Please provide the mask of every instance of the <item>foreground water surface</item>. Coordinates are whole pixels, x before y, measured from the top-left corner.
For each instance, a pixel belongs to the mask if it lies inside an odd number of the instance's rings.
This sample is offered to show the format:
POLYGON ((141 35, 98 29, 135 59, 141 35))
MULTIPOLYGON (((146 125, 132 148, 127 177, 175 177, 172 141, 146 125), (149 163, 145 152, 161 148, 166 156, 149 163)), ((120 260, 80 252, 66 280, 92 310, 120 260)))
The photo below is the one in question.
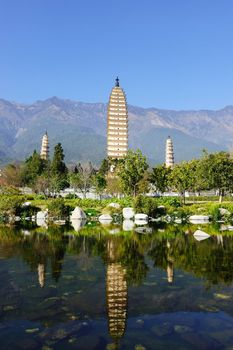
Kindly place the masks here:
POLYGON ((45 228, 16 228, 0 226, 0 349, 86 349, 91 350, 142 349, 233 349, 233 238, 229 235, 221 235, 217 232, 206 240, 198 241, 193 237, 193 227, 173 226, 155 228, 147 233, 131 231, 124 233, 120 227, 87 226, 75 233, 72 229, 56 226, 45 228))

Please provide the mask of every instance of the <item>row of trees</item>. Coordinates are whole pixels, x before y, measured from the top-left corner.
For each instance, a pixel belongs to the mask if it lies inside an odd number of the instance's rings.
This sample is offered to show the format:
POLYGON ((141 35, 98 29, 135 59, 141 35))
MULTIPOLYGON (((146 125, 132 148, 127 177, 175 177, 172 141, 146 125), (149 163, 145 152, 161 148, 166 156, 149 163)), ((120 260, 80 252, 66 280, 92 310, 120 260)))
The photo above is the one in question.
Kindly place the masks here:
POLYGON ((115 172, 117 176, 114 180, 119 182, 119 189, 125 194, 135 196, 141 193, 146 193, 152 189, 162 194, 167 191, 176 191, 185 199, 185 191, 199 193, 204 190, 214 190, 219 193, 220 202, 226 192, 231 193, 233 190, 233 159, 230 153, 225 152, 221 152, 210 154, 204 150, 201 159, 194 159, 189 161, 185 161, 175 165, 174 168, 168 168, 163 164, 150 169, 146 159, 139 150, 137 151, 128 151, 127 156, 118 162, 116 166, 115 172))
POLYGON ((64 153, 60 143, 55 146, 53 158, 51 161, 42 160, 36 151, 22 164, 17 165, 13 164, 9 164, 4 170, 1 179, 2 184, 17 187, 27 186, 32 188, 35 192, 47 194, 56 193, 69 186, 83 193, 84 199, 88 191, 93 187, 100 196, 105 192, 113 195, 122 194, 134 196, 140 194, 144 194, 151 190, 161 193, 172 190, 177 192, 184 197, 185 191, 199 192, 202 190, 208 190, 213 189, 219 192, 220 202, 226 192, 232 192, 233 188, 233 159, 229 153, 225 152, 221 152, 210 154, 204 151, 201 158, 176 164, 173 169, 160 165, 150 169, 146 157, 142 155, 141 151, 137 151, 129 150, 126 156, 121 160, 104 159, 98 170, 90 162, 86 164, 79 164, 68 169, 64 161, 64 153))

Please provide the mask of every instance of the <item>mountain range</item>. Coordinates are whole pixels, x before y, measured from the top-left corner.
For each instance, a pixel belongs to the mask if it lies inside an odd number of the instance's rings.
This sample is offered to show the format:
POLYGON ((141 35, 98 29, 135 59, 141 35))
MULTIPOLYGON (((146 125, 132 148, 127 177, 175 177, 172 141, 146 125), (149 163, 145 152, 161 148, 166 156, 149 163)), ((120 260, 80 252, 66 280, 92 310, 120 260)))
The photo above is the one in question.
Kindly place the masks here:
MULTIPOLYGON (((61 142, 64 150, 66 163, 71 163, 91 161, 95 164, 99 164, 106 155, 107 104, 101 103, 87 103, 54 97, 30 104, 11 102, 0 98, 0 162, 5 163, 10 161, 21 160, 30 155, 34 149, 40 150, 42 134, 47 130, 49 137, 51 153, 55 144, 61 142)), ((199 110, 179 111, 151 108, 144 108, 128 105, 129 117, 129 146, 135 149, 139 148, 148 158, 151 164, 164 162, 166 137, 170 135, 173 140, 175 155, 175 161, 187 160, 195 157, 199 157, 203 149, 213 152, 221 150, 230 150, 233 145, 233 106, 228 106, 222 109, 214 111, 208 110, 199 110)))

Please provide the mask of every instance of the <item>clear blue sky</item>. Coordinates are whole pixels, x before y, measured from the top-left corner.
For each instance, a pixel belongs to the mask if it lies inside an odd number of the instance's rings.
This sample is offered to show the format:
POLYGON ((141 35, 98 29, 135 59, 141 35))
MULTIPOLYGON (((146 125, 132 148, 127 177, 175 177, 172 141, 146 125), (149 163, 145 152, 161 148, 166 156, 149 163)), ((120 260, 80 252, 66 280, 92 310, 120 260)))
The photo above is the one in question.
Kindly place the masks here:
POLYGON ((54 96, 73 99, 86 102, 107 102, 115 77, 119 75, 121 84, 127 93, 128 103, 140 106, 179 109, 199 109, 204 108, 217 109, 233 103, 233 0, 0 0, 0 97, 21 102, 29 102, 54 96))

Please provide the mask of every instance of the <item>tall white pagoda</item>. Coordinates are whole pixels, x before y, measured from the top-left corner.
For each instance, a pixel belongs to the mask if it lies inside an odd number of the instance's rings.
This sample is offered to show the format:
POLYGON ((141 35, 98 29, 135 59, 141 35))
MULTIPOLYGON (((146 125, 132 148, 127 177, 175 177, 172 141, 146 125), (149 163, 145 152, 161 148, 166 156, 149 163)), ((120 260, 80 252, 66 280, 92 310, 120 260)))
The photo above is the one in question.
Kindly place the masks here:
POLYGON ((46 132, 43 136, 42 140, 40 156, 42 160, 43 159, 48 160, 49 158, 49 141, 47 131, 46 132))
POLYGON ((119 85, 119 80, 117 76, 115 86, 112 90, 110 95, 108 107, 107 134, 107 156, 111 158, 118 159, 123 157, 126 155, 128 148, 128 116, 126 96, 124 91, 119 85))
POLYGON ((170 136, 169 135, 166 141, 166 151, 165 164, 167 168, 172 167, 170 168, 174 167, 174 155, 173 144, 172 140, 170 136))

